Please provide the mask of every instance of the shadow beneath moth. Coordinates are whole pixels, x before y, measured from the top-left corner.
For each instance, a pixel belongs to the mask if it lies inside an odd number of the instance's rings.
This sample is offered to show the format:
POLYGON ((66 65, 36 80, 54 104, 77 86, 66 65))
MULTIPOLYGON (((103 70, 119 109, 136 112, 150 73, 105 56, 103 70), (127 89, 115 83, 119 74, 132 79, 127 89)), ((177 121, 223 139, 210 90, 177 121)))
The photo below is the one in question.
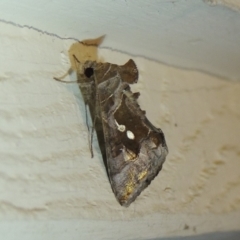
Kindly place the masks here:
POLYGON ((81 91, 86 105, 88 105, 92 119, 93 125, 96 132, 99 144, 110 183, 117 200, 123 206, 128 207, 137 197, 151 182, 158 174, 161 169, 167 155, 168 151, 164 135, 161 129, 157 128, 151 124, 137 102, 137 98, 139 97, 140 93, 132 93, 129 85, 137 82, 138 78, 138 71, 134 61, 131 58, 127 63, 121 66, 109 63, 99 63, 95 61, 87 61, 80 66, 77 72, 78 82, 81 91))

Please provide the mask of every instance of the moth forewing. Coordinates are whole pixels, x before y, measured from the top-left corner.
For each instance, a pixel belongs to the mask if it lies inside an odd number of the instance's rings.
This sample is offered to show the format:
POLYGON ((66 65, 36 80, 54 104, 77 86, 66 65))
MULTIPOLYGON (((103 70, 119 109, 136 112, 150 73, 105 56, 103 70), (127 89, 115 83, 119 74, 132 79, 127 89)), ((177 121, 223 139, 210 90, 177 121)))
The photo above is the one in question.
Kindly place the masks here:
MULTIPOLYGON (((147 118, 144 111, 142 111, 137 101, 140 93, 132 93, 129 84, 137 83, 138 77, 138 71, 134 61, 131 58, 127 63, 122 66, 108 63, 98 63, 95 61, 87 61, 82 64, 78 62, 79 66, 77 72, 78 83, 84 99, 85 105, 88 105, 93 123, 93 127, 96 131, 97 136, 102 155, 112 189, 119 203, 123 206, 129 206, 137 197, 151 182, 158 174, 161 169, 167 155, 168 150, 162 130, 153 126, 147 118)), ((91 145, 92 143, 92 134, 91 136, 91 145)))
POLYGON ((136 198, 150 183, 155 177, 161 169, 168 151, 165 140, 164 135, 161 130, 154 127, 145 116, 145 112, 141 110, 137 100, 139 93, 132 93, 129 84, 135 83, 138 78, 138 73, 137 68, 133 60, 129 60, 126 64, 122 66, 106 63, 100 63, 95 65, 94 73, 97 101, 101 114, 103 131, 105 143, 108 176, 114 193, 120 204, 124 206, 129 206, 136 198))

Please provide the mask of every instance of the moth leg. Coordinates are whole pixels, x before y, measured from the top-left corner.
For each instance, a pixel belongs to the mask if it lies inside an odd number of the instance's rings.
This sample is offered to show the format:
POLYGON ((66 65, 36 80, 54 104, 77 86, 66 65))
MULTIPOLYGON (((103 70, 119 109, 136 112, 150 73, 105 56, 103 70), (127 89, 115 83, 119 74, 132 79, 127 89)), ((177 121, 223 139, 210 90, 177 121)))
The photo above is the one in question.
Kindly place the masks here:
MULTIPOLYGON (((90 129, 88 119, 89 119, 88 116, 87 104, 85 104, 85 114, 86 118, 85 119, 88 132, 88 141, 89 147, 91 154, 91 158, 93 158, 94 157, 92 144, 93 140, 93 134, 95 123, 91 129, 90 131, 90 129)), ((94 117, 94 122, 95 122, 95 118, 94 117)))
POLYGON ((67 81, 61 80, 65 78, 72 73, 73 69, 72 71, 72 68, 69 68, 65 74, 60 77, 56 78, 57 77, 53 77, 54 80, 66 83, 75 83, 78 81, 67 81))

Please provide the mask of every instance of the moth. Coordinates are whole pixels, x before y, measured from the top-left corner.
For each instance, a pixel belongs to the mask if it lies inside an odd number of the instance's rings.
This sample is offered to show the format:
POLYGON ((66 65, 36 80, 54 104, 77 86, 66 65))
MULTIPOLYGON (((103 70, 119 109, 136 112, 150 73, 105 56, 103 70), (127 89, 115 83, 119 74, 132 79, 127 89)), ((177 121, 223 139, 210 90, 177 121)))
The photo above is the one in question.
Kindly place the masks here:
POLYGON ((91 114, 93 125, 96 131, 108 176, 113 192, 120 205, 128 207, 159 173, 168 153, 168 148, 162 130, 153 126, 147 118, 145 112, 140 107, 137 101, 140 93, 131 91, 130 86, 138 81, 138 70, 134 61, 131 58, 127 63, 121 66, 109 63, 99 63, 95 61, 87 61, 79 66, 77 73, 78 83, 85 102, 85 106, 88 105, 91 114))

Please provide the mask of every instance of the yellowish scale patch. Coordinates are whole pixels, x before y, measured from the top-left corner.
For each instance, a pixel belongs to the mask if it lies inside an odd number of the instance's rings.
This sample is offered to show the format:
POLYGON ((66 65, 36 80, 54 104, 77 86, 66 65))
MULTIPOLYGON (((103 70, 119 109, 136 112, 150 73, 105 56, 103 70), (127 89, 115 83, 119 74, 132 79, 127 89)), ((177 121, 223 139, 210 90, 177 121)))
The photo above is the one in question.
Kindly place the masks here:
POLYGON ((146 170, 143 171, 138 174, 138 180, 141 180, 142 179, 147 175, 148 171, 146 170))
POLYGON ((127 161, 131 161, 136 159, 137 155, 132 151, 126 148, 125 148, 123 152, 124 160, 127 161))
POLYGON ((133 191, 135 187, 134 178, 134 176, 131 172, 129 175, 128 182, 126 184, 124 193, 122 197, 121 198, 122 202, 123 201, 127 200, 129 196, 133 191))

